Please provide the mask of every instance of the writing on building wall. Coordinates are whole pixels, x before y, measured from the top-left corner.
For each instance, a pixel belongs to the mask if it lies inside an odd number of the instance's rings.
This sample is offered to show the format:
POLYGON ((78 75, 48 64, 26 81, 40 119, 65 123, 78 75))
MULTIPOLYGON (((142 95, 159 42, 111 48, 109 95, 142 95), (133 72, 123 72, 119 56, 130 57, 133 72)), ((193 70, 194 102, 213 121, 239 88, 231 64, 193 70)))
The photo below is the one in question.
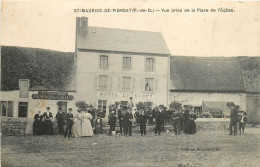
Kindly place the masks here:
POLYGON ((154 98, 154 94, 140 93, 129 93, 113 92, 97 92, 97 96, 102 97, 108 97, 123 98, 128 98, 132 97, 136 99, 150 99, 154 98))
POLYGON ((74 98, 74 96, 72 95, 70 95, 66 92, 51 92, 43 91, 39 91, 38 94, 32 94, 32 98, 35 99, 39 99, 54 100, 73 100, 74 98))

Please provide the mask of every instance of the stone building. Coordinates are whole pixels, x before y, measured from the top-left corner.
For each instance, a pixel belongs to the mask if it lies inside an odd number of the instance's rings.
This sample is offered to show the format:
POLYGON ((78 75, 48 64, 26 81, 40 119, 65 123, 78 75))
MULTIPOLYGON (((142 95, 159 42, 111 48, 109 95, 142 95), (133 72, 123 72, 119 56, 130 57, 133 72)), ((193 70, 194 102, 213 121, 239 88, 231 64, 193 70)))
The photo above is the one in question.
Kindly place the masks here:
POLYGON ((117 29, 112 28, 92 27, 88 26, 88 18, 83 17, 77 18, 76 25, 76 50, 75 57, 77 69, 77 85, 76 83, 77 91, 76 100, 82 100, 90 103, 97 107, 103 109, 107 114, 109 105, 115 102, 119 102, 124 106, 126 105, 130 97, 132 97, 134 103, 141 102, 147 102, 154 105, 164 104, 167 107, 168 85, 169 61, 170 53, 163 38, 162 33, 141 31, 117 29))

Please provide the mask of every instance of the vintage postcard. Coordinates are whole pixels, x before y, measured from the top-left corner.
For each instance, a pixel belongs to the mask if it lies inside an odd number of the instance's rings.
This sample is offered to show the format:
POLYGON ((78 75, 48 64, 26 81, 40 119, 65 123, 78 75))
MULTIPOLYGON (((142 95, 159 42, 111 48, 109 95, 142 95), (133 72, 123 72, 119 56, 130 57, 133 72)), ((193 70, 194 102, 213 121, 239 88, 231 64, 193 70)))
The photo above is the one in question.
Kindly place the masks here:
POLYGON ((214 1, 210 2, 182 1, 155 1, 140 0, 132 1, 122 0, 110 1, 106 0, 99 1, 1 1, 1 92, 0 96, 1 130, 1 166, 6 167, 39 167, 88 166, 123 167, 150 166, 175 167, 254 167, 260 165, 260 20, 260 2, 236 1, 214 1))

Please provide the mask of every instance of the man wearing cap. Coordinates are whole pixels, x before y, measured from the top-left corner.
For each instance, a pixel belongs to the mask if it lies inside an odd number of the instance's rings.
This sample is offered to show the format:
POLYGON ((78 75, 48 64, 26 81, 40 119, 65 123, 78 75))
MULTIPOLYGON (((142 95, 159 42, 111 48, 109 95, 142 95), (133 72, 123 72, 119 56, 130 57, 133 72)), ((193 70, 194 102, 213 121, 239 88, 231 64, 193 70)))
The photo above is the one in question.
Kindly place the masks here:
POLYGON ((231 109, 230 120, 230 125, 229 127, 230 131, 229 135, 233 135, 233 126, 234 128, 234 135, 237 135, 237 129, 238 115, 238 107, 239 109, 238 105, 237 108, 235 105, 231 105, 231 109))
POLYGON ((43 116, 44 122, 44 134, 48 135, 52 135, 53 133, 53 129, 51 119, 52 121, 53 116, 51 112, 50 111, 50 107, 47 107, 46 110, 48 111, 44 112, 43 116))
POLYGON ((59 134, 62 135, 64 134, 64 130, 65 120, 65 114, 60 107, 59 110, 57 114, 56 115, 56 119, 58 124, 59 134))
POLYGON ((130 97, 130 101, 128 101, 127 108, 129 108, 129 109, 132 115, 132 109, 133 111, 134 104, 132 100, 134 98, 130 97))
POLYGON ((66 121, 66 126, 67 124, 65 133, 64 137, 66 138, 68 135, 68 139, 70 137, 72 133, 73 119, 73 114, 71 112, 72 112, 72 108, 69 108, 68 110, 69 112, 65 114, 67 115, 65 115, 66 121))

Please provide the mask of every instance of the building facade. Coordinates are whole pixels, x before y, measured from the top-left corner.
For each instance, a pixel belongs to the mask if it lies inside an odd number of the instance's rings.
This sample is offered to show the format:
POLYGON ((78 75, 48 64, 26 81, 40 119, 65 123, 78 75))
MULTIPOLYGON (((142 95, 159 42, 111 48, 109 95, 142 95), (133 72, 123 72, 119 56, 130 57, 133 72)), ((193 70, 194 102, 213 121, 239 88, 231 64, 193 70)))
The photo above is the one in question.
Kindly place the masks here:
POLYGON ((108 113, 108 106, 116 102, 120 102, 122 106, 126 106, 131 96, 134 103, 145 102, 155 105, 163 104, 163 105, 167 106, 168 86, 169 58, 170 54, 161 34, 156 32, 150 32, 127 30, 93 27, 89 27, 87 18, 77 18, 76 58, 77 65, 77 92, 76 101, 85 101, 108 113))

